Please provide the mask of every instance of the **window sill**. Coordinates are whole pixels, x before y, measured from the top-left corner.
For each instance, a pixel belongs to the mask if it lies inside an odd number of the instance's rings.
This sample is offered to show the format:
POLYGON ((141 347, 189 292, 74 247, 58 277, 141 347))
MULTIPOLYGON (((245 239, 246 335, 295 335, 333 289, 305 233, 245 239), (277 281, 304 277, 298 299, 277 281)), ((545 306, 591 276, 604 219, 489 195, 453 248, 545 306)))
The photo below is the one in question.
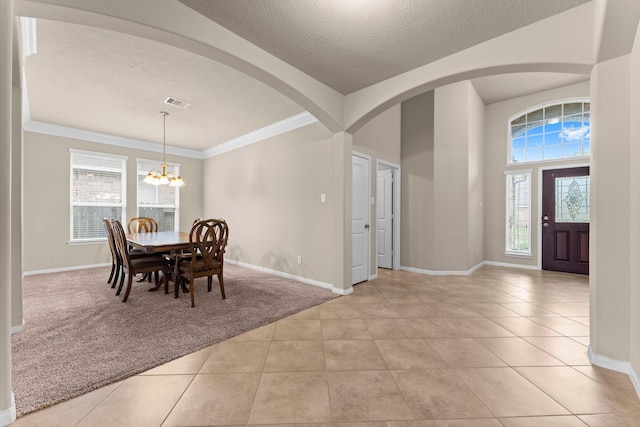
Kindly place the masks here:
POLYGON ((67 245, 72 246, 81 245, 85 245, 102 244, 107 243, 107 242, 106 238, 102 238, 100 239, 96 239, 76 240, 69 241, 68 240, 67 245))
POLYGON ((509 257, 527 259, 531 259, 533 258, 531 254, 532 253, 527 253, 509 252, 505 252, 504 255, 505 257, 509 257))

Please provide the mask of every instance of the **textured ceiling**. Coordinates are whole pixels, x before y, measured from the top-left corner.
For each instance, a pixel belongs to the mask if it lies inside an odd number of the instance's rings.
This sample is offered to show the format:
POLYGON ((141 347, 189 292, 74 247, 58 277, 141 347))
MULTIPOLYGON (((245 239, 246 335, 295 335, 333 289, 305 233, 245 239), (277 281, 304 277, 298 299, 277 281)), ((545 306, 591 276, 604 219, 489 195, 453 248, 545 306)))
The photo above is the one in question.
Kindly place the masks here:
POLYGON ((276 0, 179 0, 184 4, 343 94, 347 94, 475 45, 584 3, 591 0, 276 0))
MULTIPOLYGON (((37 54, 26 58, 25 65, 29 106, 32 120, 145 141, 162 142, 162 111, 167 111, 167 145, 203 151, 304 111, 302 107, 263 83, 217 62, 165 44, 108 30, 43 19, 37 19, 37 54), (166 97, 175 97, 193 104, 184 110, 162 103, 166 97)), ((186 4, 259 46, 339 91, 348 93, 579 4, 587 0, 235 0, 182 0, 186 4)), ((584 80, 585 76, 543 73, 476 78, 473 83, 486 104, 584 80)))
POLYGON ((304 111, 301 107, 265 84, 228 67, 177 48, 140 38, 95 28, 53 21, 37 20, 37 54, 27 57, 25 63, 31 120, 38 121, 147 141, 162 142, 162 110, 171 113, 167 119, 167 144, 201 151, 304 111), (162 103, 168 97, 173 97, 192 103, 188 108, 182 109, 162 103))

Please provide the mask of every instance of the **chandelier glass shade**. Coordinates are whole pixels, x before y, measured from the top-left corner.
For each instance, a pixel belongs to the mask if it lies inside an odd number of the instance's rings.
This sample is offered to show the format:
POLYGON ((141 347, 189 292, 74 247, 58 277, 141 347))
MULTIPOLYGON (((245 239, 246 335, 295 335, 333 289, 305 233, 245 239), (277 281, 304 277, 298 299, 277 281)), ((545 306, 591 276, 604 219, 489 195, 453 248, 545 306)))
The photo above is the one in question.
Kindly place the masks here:
POLYGON ((163 115, 163 160, 161 166, 161 170, 151 169, 142 182, 158 186, 161 185, 168 185, 174 187, 180 187, 185 185, 185 184, 181 177, 170 172, 168 174, 166 171, 167 166, 165 156, 166 158, 166 117, 169 113, 165 112, 161 112, 163 115))

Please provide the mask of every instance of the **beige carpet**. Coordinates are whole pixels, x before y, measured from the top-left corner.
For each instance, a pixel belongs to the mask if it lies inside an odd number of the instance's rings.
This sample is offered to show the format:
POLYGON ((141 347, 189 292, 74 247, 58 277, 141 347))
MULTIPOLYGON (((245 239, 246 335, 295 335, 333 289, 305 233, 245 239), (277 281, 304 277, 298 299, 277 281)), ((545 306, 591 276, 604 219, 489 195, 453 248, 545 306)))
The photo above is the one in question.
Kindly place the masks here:
POLYGON ((328 290, 233 265, 227 264, 225 268, 226 301, 221 299, 217 279, 213 279, 213 291, 206 293, 206 278, 196 281, 196 308, 191 308, 188 293, 175 300, 172 293, 148 292, 149 283, 135 283, 127 302, 123 303, 107 283, 109 268, 102 268, 29 276, 24 280, 24 330, 12 336, 13 388, 19 416, 123 379, 234 336, 331 299, 334 295, 328 290))

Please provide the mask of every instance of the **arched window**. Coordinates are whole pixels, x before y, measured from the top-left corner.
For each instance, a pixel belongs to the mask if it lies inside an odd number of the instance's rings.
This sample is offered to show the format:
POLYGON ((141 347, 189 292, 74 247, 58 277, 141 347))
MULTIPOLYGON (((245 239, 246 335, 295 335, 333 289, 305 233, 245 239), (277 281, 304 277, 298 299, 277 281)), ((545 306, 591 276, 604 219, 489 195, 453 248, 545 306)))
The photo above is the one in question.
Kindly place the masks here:
POLYGON ((555 104, 537 108, 510 120, 510 139, 508 163, 524 163, 582 157, 588 157, 590 153, 590 105, 589 100, 570 100, 555 104))

